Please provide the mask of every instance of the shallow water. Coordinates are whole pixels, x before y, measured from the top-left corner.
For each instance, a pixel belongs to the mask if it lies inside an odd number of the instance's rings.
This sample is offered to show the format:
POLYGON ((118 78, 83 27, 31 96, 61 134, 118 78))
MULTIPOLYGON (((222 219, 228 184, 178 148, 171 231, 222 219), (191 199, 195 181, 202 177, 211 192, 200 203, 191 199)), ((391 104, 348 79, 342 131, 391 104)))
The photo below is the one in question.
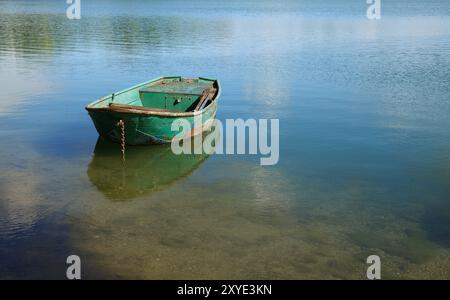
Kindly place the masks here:
POLYGON ((338 1, 156 1, 148 4, 135 1, 82 1, 81 20, 67 20, 65 1, 0 1, 0 218, 0 278, 65 278, 66 257, 72 253, 82 257, 82 278, 245 278, 365 278, 368 256, 374 254, 381 256, 383 278, 450 278, 450 84, 450 7, 447 1, 390 1, 382 4, 382 20, 367 21, 365 0, 338 1), (99 139, 83 106, 94 99, 154 77, 175 74, 219 78, 223 87, 217 118, 280 118, 280 162, 275 166, 261 167, 256 156, 217 155, 196 157, 173 157, 165 146, 128 150, 126 165, 122 165, 119 146, 99 139))

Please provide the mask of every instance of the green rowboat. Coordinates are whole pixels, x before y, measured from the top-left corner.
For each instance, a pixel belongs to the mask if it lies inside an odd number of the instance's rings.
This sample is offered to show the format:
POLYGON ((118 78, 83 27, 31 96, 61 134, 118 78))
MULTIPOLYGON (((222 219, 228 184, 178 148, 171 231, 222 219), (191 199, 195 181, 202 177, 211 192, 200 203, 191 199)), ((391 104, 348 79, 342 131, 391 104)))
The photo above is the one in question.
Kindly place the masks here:
POLYGON ((127 145, 154 144, 169 143, 175 138, 194 136, 208 129, 215 117, 218 99, 220 95, 220 86, 218 80, 205 78, 184 78, 178 77, 162 77, 145 82, 121 91, 111 94, 89 104, 86 108, 100 136, 104 137, 115 142, 121 142, 123 137, 127 145), (183 133, 181 126, 178 130, 172 131, 172 122, 180 118, 187 120, 191 126, 191 131, 183 133))

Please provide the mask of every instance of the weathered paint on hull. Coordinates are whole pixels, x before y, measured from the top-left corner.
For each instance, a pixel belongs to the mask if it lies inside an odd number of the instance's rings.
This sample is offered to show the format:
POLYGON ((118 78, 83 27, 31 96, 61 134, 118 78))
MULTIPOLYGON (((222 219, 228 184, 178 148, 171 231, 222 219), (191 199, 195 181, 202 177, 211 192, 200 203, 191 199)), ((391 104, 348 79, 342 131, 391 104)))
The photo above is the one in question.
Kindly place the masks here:
MULTIPOLYGON (((170 143, 175 136, 182 131, 172 131, 171 126, 173 121, 180 117, 171 117, 153 116, 137 115, 125 113, 102 111, 90 111, 89 114, 100 136, 115 142, 121 142, 121 129, 116 124, 123 119, 125 126, 126 144, 131 145, 156 144, 170 143)), ((215 117, 217 105, 216 99, 199 117, 201 119, 203 128, 194 128, 194 117, 182 117, 191 124, 191 128, 195 129, 193 136, 198 134, 208 127, 208 126, 215 117)))
MULTIPOLYGON (((122 132, 118 124, 121 119, 125 125, 125 142, 129 145, 158 144, 169 143, 182 132, 182 127, 177 131, 171 131, 172 122, 180 118, 187 120, 190 124, 193 130, 183 136, 195 136, 207 129, 211 124, 216 115, 217 103, 220 93, 220 87, 217 81, 213 80, 217 85, 217 93, 213 101, 203 109, 195 112, 190 112, 182 113, 182 116, 173 115, 156 115, 145 113, 133 113, 129 111, 116 111, 109 109, 105 103, 112 103, 114 99, 126 93, 137 96, 135 91, 146 84, 167 78, 177 78, 175 77, 162 77, 141 84, 120 92, 116 94, 112 94, 90 104, 86 108, 100 136, 115 142, 121 142, 121 136, 122 132)), ((211 80, 199 78, 199 80, 211 80)))

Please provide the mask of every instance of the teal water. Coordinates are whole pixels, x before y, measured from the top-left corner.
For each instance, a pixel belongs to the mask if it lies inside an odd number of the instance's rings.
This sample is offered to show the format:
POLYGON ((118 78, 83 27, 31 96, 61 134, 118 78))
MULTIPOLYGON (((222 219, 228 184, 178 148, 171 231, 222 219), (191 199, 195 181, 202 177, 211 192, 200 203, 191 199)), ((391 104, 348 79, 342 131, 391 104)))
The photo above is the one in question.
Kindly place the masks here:
POLYGON ((448 1, 382 1, 382 20, 368 21, 365 0, 327 1, 157 1, 82 1, 80 21, 66 19, 66 1, 49 1, 0 1, 0 252, 0 278, 65 278, 66 256, 77 253, 82 259, 82 278, 241 279, 365 278, 368 256, 374 254, 381 256, 383 278, 450 278, 450 6, 448 1), (280 161, 276 166, 261 167, 258 157, 229 155, 174 157, 166 147, 147 147, 128 150, 126 166, 122 165, 119 146, 99 139, 83 106, 94 99, 155 77, 174 74, 219 78, 223 87, 217 118, 280 118, 280 161))

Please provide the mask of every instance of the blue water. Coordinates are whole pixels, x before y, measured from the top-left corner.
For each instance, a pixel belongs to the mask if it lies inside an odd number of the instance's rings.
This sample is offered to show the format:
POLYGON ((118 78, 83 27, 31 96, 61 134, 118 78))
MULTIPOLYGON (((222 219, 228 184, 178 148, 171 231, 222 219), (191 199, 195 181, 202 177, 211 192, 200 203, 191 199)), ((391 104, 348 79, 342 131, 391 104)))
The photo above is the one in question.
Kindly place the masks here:
POLYGON ((0 1, 0 240, 0 278, 65 278, 66 256, 76 254, 82 258, 83 278, 151 278, 242 279, 365 278, 368 256, 374 254, 381 256, 383 278, 450 278, 450 19, 449 1, 382 1, 381 20, 367 20, 365 0, 327 1, 133 1, 81 1, 81 20, 68 20, 65 1, 49 1, 0 1), (175 162, 162 148, 136 149, 130 151, 124 171, 119 146, 100 141, 83 106, 97 98, 161 75, 200 76, 218 78, 223 88, 217 118, 278 118, 280 122, 280 160, 276 166, 263 167, 256 156, 213 155, 198 162, 183 159, 175 162))

